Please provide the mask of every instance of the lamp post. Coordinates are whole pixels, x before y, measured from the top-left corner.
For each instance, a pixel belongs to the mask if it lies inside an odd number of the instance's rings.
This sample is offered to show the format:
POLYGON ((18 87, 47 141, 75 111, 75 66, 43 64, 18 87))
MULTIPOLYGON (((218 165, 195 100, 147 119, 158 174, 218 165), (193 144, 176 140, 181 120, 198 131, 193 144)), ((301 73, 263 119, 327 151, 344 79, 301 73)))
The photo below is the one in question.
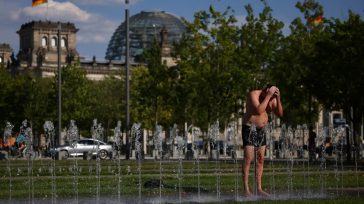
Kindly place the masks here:
POLYGON ((60 33, 61 31, 61 24, 62 23, 58 22, 57 35, 57 60, 58 78, 58 141, 57 141, 59 145, 61 142, 62 123, 61 118, 62 120, 61 109, 62 105, 61 98, 62 100, 61 93, 61 69, 60 65, 61 51, 61 45, 60 47, 61 39, 60 33))
POLYGON ((128 160, 130 157, 130 150, 129 133, 130 119, 129 100, 130 96, 129 83, 129 51, 130 53, 129 46, 129 10, 128 8, 129 0, 125 0, 126 9, 125 10, 125 28, 126 26, 125 32, 126 38, 125 36, 126 41, 125 44, 126 48, 125 57, 126 80, 125 90, 126 92, 126 145, 127 149, 126 154, 126 159, 128 160))

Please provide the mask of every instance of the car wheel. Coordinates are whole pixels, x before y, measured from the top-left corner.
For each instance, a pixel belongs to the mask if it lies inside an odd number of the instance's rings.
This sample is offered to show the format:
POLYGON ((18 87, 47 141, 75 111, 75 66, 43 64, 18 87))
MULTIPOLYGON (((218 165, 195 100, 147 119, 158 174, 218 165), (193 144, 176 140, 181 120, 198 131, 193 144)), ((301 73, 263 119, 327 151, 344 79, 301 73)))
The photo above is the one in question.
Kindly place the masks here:
POLYGON ((69 157, 69 155, 68 151, 62 151, 60 152, 62 159, 68 159, 69 157))
POLYGON ((102 159, 106 159, 108 156, 108 152, 105 150, 100 150, 99 153, 99 157, 102 159))

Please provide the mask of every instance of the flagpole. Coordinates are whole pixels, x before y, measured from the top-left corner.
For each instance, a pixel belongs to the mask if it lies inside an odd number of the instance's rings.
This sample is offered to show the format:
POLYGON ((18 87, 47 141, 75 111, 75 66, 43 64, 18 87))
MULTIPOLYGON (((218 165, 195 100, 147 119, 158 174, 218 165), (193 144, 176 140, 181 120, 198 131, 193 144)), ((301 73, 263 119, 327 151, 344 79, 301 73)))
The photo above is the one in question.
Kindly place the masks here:
POLYGON ((62 95, 61 86, 61 68, 60 64, 61 58, 61 38, 60 31, 61 33, 61 24, 62 23, 58 22, 57 33, 57 55, 58 81, 58 145, 62 144, 61 143, 62 122, 62 98, 61 93, 62 95))
POLYGON ((49 21, 48 16, 48 9, 49 7, 48 6, 49 2, 47 0, 47 4, 46 17, 46 21, 49 21))
POLYGON ((126 5, 125 14, 125 24, 126 28, 125 35, 126 35, 125 42, 126 49, 125 58, 126 80, 126 89, 125 87, 126 95, 126 144, 127 148, 126 155, 126 159, 127 161, 130 157, 130 149, 129 132, 130 121, 129 102, 130 95, 129 84, 129 10, 128 8, 129 0, 125 0, 125 7, 126 5))

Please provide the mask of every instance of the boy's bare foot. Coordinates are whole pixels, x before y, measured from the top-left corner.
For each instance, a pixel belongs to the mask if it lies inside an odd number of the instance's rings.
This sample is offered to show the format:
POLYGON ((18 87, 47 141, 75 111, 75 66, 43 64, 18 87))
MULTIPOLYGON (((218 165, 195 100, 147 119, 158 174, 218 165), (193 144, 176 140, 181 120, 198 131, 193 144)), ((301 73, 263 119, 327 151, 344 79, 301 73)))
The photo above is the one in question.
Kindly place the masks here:
POLYGON ((244 191, 244 197, 251 197, 253 194, 249 191, 244 191))
POLYGON ((270 194, 262 190, 258 190, 258 195, 264 197, 270 197, 270 194))

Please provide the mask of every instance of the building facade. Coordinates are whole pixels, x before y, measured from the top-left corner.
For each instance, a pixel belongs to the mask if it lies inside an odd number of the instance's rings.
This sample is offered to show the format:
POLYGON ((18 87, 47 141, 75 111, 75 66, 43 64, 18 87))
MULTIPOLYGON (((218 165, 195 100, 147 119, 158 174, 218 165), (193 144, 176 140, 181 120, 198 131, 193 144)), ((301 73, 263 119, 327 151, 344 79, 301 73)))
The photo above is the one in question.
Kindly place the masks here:
POLYGON ((60 60, 61 64, 70 63, 78 58, 79 55, 76 49, 76 34, 78 30, 73 23, 66 23, 46 21, 33 21, 22 25, 20 29, 17 33, 19 35, 20 45, 19 52, 17 56, 18 61, 21 68, 32 68, 36 67, 41 69, 44 67, 53 67, 58 61, 58 44, 60 44, 60 53, 61 57, 60 60))
MULTIPOLYGON (((154 41, 158 41, 161 45, 161 40, 160 36, 163 31, 167 35, 164 39, 166 45, 171 45, 175 42, 179 40, 186 29, 185 23, 178 17, 173 14, 163 11, 154 11, 150 12, 146 11, 142 11, 130 17, 129 24, 130 48, 130 55, 131 61, 138 62, 138 58, 142 55, 144 49, 151 47, 154 41)), ((124 61, 125 54, 126 48, 126 40, 125 36, 126 30, 125 22, 123 22, 115 31, 110 39, 106 53, 105 59, 114 60, 120 60, 124 61)))
POLYGON ((13 51, 10 46, 10 45, 5 43, 1 43, 0 46, 0 64, 4 65, 4 67, 8 67, 9 69, 11 62, 12 64, 12 58, 11 60, 13 51))
MULTIPOLYGON (((54 76, 58 68, 58 43, 60 46, 60 67, 77 63, 86 71, 86 75, 89 79, 96 80, 101 80, 108 75, 113 75, 124 67, 125 61, 125 30, 125 23, 122 23, 115 31, 109 43, 106 53, 105 59, 97 60, 94 56, 91 60, 82 58, 77 50, 77 33, 79 29, 71 22, 31 21, 22 25, 17 32, 20 42, 19 52, 16 56, 16 64, 11 61, 12 50, 8 44, 0 44, 0 60, 5 63, 10 62, 13 72, 20 73, 29 70, 33 71, 36 76, 43 77, 47 77, 54 76)), ((169 67, 176 65, 170 54, 171 52, 171 44, 179 39, 185 30, 185 26, 180 18, 165 12, 146 12, 142 12, 132 16, 130 22, 131 55, 130 56, 131 66, 136 66, 140 64, 137 59, 142 54, 143 50, 149 48, 153 41, 157 40, 161 47, 162 53, 162 57, 161 61, 169 67)))

